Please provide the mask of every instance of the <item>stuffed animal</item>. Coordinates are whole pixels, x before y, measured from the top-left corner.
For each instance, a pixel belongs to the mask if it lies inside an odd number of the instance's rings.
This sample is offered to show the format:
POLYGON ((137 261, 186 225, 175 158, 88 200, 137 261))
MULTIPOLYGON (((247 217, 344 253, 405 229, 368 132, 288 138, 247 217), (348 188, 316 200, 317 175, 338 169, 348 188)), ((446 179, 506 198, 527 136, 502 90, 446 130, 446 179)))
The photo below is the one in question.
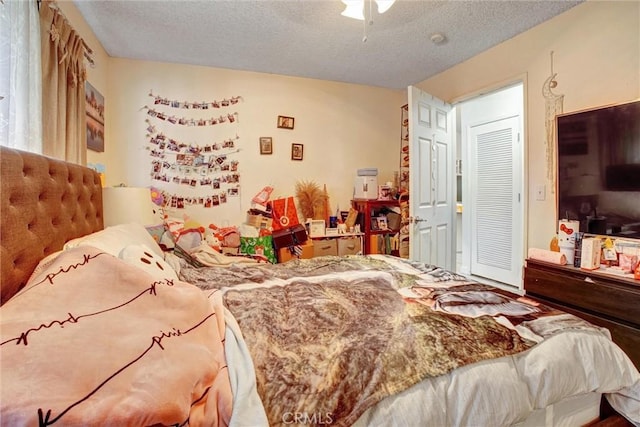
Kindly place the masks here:
POLYGON ((237 227, 233 226, 227 227, 219 227, 214 224, 211 224, 207 227, 212 230, 213 236, 220 242, 220 246, 230 248, 236 248, 240 247, 240 234, 237 227))

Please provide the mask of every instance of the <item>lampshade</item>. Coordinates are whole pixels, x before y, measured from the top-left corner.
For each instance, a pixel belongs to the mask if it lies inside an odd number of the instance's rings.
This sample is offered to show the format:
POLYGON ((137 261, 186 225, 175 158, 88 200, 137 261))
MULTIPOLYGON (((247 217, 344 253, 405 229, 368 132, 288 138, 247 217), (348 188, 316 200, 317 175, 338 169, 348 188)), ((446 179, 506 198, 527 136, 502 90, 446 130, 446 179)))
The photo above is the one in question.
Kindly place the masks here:
MULTIPOLYGON (((341 14, 344 16, 360 20, 364 20, 364 14, 365 0, 341 0, 346 6, 345 10, 341 14)), ((380 14, 384 13, 394 4, 395 0, 375 0, 378 10, 380 14)))
POLYGON ((159 222, 159 216, 154 213, 156 206, 151 199, 151 194, 149 188, 131 187, 105 187, 102 192, 103 198, 104 227, 126 223, 138 223, 142 225, 154 225, 159 222))

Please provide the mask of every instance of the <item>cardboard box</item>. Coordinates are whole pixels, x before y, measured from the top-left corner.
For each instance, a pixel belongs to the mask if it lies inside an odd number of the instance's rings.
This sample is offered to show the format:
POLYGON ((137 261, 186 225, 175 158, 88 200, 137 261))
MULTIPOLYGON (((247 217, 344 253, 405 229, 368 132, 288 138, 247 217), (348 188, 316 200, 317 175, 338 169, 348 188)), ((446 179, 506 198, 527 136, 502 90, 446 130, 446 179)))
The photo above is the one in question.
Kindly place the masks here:
POLYGON ((354 255, 362 253, 361 242, 360 237, 342 237, 337 240, 337 251, 339 256, 348 255, 354 255))
POLYGON ((330 255, 334 256, 338 255, 337 243, 335 239, 313 239, 314 255, 315 257, 322 256, 330 256, 330 255))
POLYGON ((264 229, 272 227, 272 218, 269 218, 262 215, 258 215, 247 213, 245 224, 253 226, 259 229, 264 229))
POLYGON ((297 255, 292 253, 290 249, 286 247, 278 249, 278 262, 283 263, 289 261, 293 259, 309 259, 314 257, 314 246, 312 240, 309 239, 301 245, 295 246, 292 248, 299 248, 301 254, 297 255))
POLYGON ((580 266, 581 269, 592 270, 600 268, 601 248, 601 238, 584 238, 582 242, 580 266))

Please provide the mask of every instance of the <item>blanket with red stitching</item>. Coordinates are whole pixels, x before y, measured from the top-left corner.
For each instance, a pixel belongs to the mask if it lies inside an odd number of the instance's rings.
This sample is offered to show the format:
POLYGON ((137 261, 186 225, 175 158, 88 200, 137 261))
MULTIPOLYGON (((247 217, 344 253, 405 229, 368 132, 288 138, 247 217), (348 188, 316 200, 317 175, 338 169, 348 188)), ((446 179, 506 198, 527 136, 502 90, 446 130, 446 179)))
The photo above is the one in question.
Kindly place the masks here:
POLYGON ((223 309, 212 304, 199 289, 189 284, 171 279, 160 279, 115 257, 91 247, 80 247, 63 252, 31 279, 25 288, 0 308, 1 407, 0 418, 3 425, 114 425, 180 425, 205 426, 228 425, 231 416, 232 396, 224 353, 224 324, 223 309))

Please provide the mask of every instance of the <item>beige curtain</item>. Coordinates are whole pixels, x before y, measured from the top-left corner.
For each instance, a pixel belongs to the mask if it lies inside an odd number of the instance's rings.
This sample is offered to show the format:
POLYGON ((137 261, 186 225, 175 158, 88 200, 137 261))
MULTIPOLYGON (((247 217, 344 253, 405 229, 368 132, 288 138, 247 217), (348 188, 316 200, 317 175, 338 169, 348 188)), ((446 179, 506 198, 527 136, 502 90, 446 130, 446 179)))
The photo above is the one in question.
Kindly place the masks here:
POLYGON ((82 39, 71 26, 52 0, 43 0, 40 6, 40 25, 42 56, 42 118, 43 154, 86 166, 86 126, 85 103, 85 86, 86 72, 83 60, 85 47, 82 39))

